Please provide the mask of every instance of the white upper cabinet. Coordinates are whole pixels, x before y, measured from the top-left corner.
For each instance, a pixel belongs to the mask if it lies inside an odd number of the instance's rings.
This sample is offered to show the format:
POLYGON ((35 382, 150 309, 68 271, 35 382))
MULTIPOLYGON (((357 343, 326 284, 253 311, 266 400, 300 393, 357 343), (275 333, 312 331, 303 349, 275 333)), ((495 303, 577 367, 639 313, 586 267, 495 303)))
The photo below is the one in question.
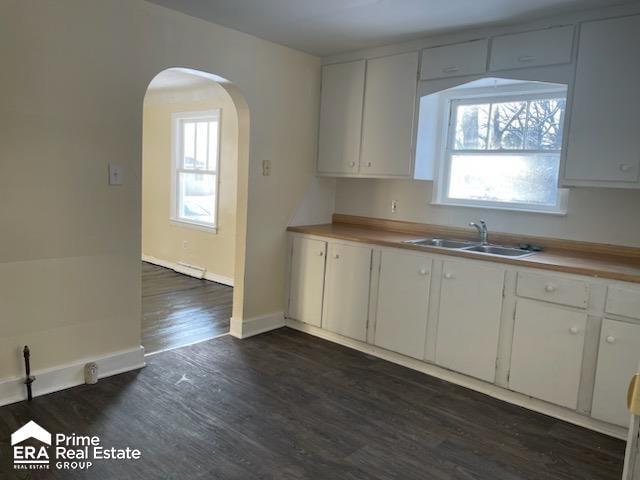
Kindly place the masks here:
POLYGON ((499 36, 492 39, 490 66, 490 71, 496 71, 538 66, 571 63, 574 31, 574 26, 564 26, 529 32, 499 36))
POLYGON ((367 69, 363 121, 362 144, 360 164, 360 173, 364 176, 381 176, 410 177, 413 173, 412 144, 418 68, 418 52, 376 58, 368 61, 367 69))
POLYGON ((420 359, 424 358, 432 261, 428 256, 396 251, 386 250, 382 252, 380 271, 374 344, 383 348, 420 359))
POLYGON ((365 246, 357 246, 339 243, 329 243, 328 252, 322 327, 335 333, 362 341, 366 341, 367 333, 372 249, 365 246))
POLYGON ((327 242, 299 237, 293 237, 290 270, 290 283, 288 317, 303 322, 319 327, 321 322, 323 291, 324 287, 325 265, 327 242))
POLYGON ((637 84, 640 73, 640 56, 637 49, 640 44, 640 16, 629 17, 584 23, 581 28, 573 98, 563 185, 599 185, 607 187, 640 187, 640 138, 638 127, 638 112, 640 108, 640 89, 637 84))
POLYGON ((509 389, 573 409, 577 409, 578 393, 580 384, 587 315, 584 311, 576 311, 532 301, 519 299, 517 303, 509 379, 509 389))
POLYGON ((501 268, 488 264, 477 263, 469 261, 444 261, 437 332, 436 351, 436 363, 449 369, 491 382, 495 381, 495 373, 502 306, 502 297, 505 271, 501 268))
POLYGON ((357 173, 360 153, 362 114, 365 78, 365 60, 358 60, 353 62, 324 66, 322 72, 322 84, 317 171, 321 174, 352 174, 357 173))
POLYGON ((429 48, 422 51, 421 70, 420 79, 424 80, 485 73, 487 68, 488 40, 486 39, 469 42, 439 47, 429 48))

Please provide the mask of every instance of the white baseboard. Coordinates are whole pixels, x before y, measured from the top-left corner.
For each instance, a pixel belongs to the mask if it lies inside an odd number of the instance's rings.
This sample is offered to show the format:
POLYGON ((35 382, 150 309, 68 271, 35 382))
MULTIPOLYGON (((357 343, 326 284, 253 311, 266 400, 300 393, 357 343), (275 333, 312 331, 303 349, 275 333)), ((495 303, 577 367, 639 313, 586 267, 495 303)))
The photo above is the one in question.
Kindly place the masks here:
MULTIPOLYGON (((97 358, 86 359, 71 364, 33 372, 36 380, 33 384, 33 396, 36 397, 84 384, 84 364, 94 361, 98 366, 99 378, 103 378, 133 370, 145 367, 144 352, 144 347, 141 346, 130 350, 116 352, 97 358)), ((0 406, 26 400, 27 396, 24 378, 11 378, 0 380, 0 406)))
POLYGON ((207 280, 233 287, 234 286, 234 282, 233 278, 228 277, 204 270, 192 266, 159 259, 155 257, 147 255, 142 255, 142 261, 166 268, 173 270, 179 273, 194 277, 199 279, 203 278, 207 280))
POLYGON ((409 357, 333 333, 317 327, 286 318, 285 322, 286 326, 365 353, 429 375, 479 392, 500 400, 513 404, 592 430, 614 437, 625 440, 627 436, 627 429, 588 417, 563 407, 558 406, 476 379, 409 357))
POLYGON ((230 334, 237 338, 243 339, 285 326, 284 316, 283 312, 276 312, 274 313, 239 321, 232 318, 231 323, 230 334))

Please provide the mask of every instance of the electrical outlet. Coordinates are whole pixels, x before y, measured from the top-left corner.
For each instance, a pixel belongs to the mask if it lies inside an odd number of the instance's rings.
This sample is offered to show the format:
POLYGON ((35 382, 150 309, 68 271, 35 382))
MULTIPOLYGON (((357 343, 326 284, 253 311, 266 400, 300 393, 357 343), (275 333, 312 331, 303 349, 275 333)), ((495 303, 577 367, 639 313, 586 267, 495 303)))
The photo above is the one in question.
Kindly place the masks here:
POLYGON ((263 172, 262 175, 265 176, 270 176, 271 170, 271 161, 269 160, 263 160, 262 163, 262 168, 263 172))
POLYGON ((391 205, 391 211, 392 213, 396 213, 397 211, 398 204, 397 200, 392 200, 391 205))

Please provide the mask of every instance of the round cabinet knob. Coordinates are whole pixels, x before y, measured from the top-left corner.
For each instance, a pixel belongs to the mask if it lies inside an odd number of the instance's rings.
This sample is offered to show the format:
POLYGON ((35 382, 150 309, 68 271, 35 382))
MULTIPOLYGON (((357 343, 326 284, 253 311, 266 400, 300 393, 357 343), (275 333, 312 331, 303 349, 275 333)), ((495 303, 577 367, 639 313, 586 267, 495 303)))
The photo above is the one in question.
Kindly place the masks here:
POLYGON ((349 166, 351 167, 355 167, 355 163, 356 162, 352 161, 350 163, 349 161, 349 166))
POLYGON ((446 272, 448 273, 444 273, 444 278, 447 279, 451 279, 453 278, 453 274, 446 272))
POLYGON ((340 255, 338 254, 334 254, 334 258, 337 259, 341 258, 340 257, 340 255))
POLYGON ((322 252, 319 252, 319 256, 322 256, 320 257, 324 256, 324 252, 320 251, 322 252))
POLYGON ((579 333, 579 331, 578 327, 574 327, 576 326, 572 327, 569 330, 571 334, 575 334, 574 335, 579 333))
POLYGON ((551 284, 547 284, 545 287, 545 291, 550 293, 555 291, 555 286, 551 284))
POLYGON ((610 344, 614 343, 616 340, 617 339, 613 336, 607 336, 606 338, 606 342, 610 344))
POLYGON ((632 169, 631 165, 625 164, 621 164, 620 166, 620 170, 623 172, 628 172, 632 169))
POLYGON ((422 267, 419 271, 419 274, 425 276, 423 275, 427 275, 427 269, 423 268, 422 267))

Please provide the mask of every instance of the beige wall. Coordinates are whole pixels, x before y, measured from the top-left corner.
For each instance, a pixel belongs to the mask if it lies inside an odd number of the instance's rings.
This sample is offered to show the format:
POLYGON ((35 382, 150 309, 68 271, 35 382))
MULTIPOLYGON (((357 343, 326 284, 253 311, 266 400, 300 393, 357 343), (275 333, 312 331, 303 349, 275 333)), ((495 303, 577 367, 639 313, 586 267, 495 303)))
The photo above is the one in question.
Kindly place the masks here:
POLYGON ((238 119, 233 101, 228 93, 219 84, 212 82, 210 86, 181 90, 150 90, 145 97, 143 116, 142 173, 142 255, 174 263, 182 262, 205 268, 207 272, 232 282, 234 277, 236 222, 236 198, 238 151, 238 119), (218 213, 217 232, 209 232, 170 221, 172 169, 172 131, 171 117, 173 113, 210 110, 221 109, 218 213))
POLYGON ((640 205, 640 190, 577 188, 570 191, 568 214, 563 216, 472 208, 432 205, 432 181, 349 179, 339 179, 337 183, 335 212, 339 213, 463 227, 470 221, 481 218, 487 220, 490 230, 496 231, 634 246, 640 247, 640 222, 634 221, 638 216, 637 210, 640 205), (397 213, 391 213, 391 200, 398 200, 397 213))
POLYGON ((236 276, 234 318, 236 322, 282 310, 284 294, 285 230, 313 175, 316 144, 321 61, 317 58, 139 0, 4 0, 0 9, 0 91, 0 157, 0 379, 22 375, 21 346, 31 345, 35 371, 131 348, 140 345, 141 170, 142 108, 146 88, 156 73, 173 66, 184 66, 214 73, 232 82, 248 106, 250 118, 239 112, 240 131, 250 135, 250 143, 240 142, 238 198, 238 250, 236 276), (124 169, 124 186, 107 185, 108 162, 120 163, 124 169), (261 160, 272 160, 272 176, 261 177, 261 160))

